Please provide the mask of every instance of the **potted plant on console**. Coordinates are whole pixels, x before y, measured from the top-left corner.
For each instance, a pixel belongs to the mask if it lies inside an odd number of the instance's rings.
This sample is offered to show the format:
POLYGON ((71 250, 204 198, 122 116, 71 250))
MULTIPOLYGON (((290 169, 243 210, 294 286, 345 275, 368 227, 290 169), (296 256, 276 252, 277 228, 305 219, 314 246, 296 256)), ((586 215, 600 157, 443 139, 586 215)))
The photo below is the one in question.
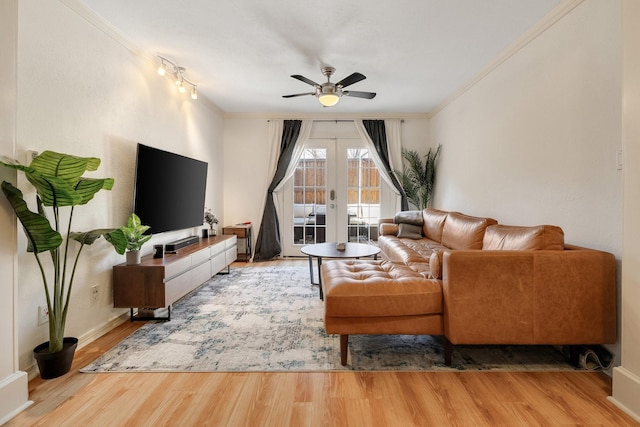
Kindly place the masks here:
POLYGON ((133 265, 140 264, 141 260, 141 255, 140 250, 143 244, 152 238, 152 234, 144 234, 150 227, 141 224, 141 220, 135 213, 131 213, 128 219, 126 226, 122 226, 105 237, 113 244, 116 251, 120 254, 126 253, 126 265, 133 265), (123 241, 125 246, 122 245, 123 241))
MULTIPOLYGON (((93 157, 85 158, 45 150, 27 166, 6 158, 0 160, 1 165, 23 172, 30 183, 35 187, 37 212, 31 211, 27 205, 20 190, 7 181, 2 182, 2 190, 23 227, 27 240, 27 251, 34 254, 43 282, 49 317, 49 341, 35 347, 34 353, 42 379, 54 378, 66 374, 70 369, 78 339, 71 337, 65 337, 65 328, 74 278, 80 255, 84 246, 92 244, 102 236, 114 231, 113 229, 100 229, 84 232, 71 232, 71 223, 76 206, 87 204, 99 190, 111 190, 114 182, 113 178, 88 178, 81 176, 87 171, 96 171, 101 160, 93 157), (40 254, 49 252, 51 261, 41 259, 40 254), (74 244, 70 244, 70 240, 76 240, 80 245, 74 253, 74 244), (62 208, 69 208, 68 215, 64 217, 62 208), (47 216, 47 211, 53 214, 52 224, 47 216), (61 230, 67 233, 66 238, 61 234, 61 230), (68 218, 63 228, 63 218, 68 218)), ((115 246, 121 244, 116 241, 110 241, 115 246)))
POLYGON ((210 227, 209 235, 214 236, 218 233, 216 229, 214 229, 214 224, 218 224, 219 222, 218 218, 213 214, 210 208, 206 208, 204 216, 204 219, 210 227))

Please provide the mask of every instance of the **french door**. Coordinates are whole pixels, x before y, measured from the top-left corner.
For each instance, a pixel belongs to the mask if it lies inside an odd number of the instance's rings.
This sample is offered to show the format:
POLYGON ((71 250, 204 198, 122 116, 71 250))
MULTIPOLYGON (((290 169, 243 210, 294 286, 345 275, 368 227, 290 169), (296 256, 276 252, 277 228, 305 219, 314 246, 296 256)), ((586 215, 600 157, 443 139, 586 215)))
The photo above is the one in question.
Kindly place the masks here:
POLYGON ((381 181, 379 173, 368 150, 360 139, 310 139, 305 144, 304 152, 297 165, 294 175, 283 187, 282 226, 282 243, 284 256, 299 256, 301 247, 308 244, 328 242, 366 242, 377 239, 377 223, 380 216, 382 200, 386 185, 381 181))

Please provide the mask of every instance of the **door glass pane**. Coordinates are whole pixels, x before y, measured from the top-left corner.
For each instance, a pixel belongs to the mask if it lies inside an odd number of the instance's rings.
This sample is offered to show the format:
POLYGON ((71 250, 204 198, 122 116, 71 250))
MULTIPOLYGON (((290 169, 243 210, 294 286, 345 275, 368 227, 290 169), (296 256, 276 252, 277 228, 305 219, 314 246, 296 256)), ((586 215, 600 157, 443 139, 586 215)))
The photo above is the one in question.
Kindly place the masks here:
POLYGON ((378 240, 377 225, 380 214, 380 175, 367 149, 359 148, 349 148, 347 152, 347 177, 348 185, 347 192, 348 238, 350 242, 367 242, 371 240, 378 240))
POLYGON ((293 197, 293 245, 300 245, 316 243, 322 243, 326 241, 326 182, 327 160, 326 149, 320 148, 306 148, 298 163, 294 174, 293 197))

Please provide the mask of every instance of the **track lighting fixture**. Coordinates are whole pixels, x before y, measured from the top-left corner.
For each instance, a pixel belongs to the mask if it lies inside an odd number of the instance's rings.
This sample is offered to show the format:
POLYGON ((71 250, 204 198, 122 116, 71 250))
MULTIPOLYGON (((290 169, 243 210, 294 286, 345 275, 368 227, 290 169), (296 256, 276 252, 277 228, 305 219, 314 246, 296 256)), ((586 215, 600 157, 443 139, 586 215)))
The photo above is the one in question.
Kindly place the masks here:
POLYGON ((165 75, 167 70, 166 65, 164 62, 164 59, 161 59, 161 65, 159 66, 157 71, 160 76, 164 76, 165 75))
POLYGON ((175 79, 175 83, 180 93, 185 93, 186 89, 185 84, 191 86, 191 98, 195 101, 197 98, 197 85, 184 77, 184 73, 186 69, 177 65, 177 64, 170 60, 161 56, 157 56, 160 61, 160 64, 157 71, 160 76, 165 76, 169 70, 171 76, 175 79))

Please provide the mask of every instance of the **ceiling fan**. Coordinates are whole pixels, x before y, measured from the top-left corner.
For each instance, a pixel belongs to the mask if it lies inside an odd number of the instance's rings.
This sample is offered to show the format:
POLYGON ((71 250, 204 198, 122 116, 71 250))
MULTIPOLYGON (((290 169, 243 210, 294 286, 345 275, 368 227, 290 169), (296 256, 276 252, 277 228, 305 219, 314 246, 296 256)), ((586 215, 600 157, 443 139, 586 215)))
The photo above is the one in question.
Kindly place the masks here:
POLYGON ((336 83, 330 81, 331 76, 335 73, 335 68, 331 67, 323 67, 321 70, 323 75, 327 76, 327 83, 319 84, 301 75, 292 75, 292 77, 315 87, 315 91, 313 92, 294 94, 288 95, 284 95, 283 98, 289 98, 310 95, 316 96, 321 104, 325 107, 330 107, 336 105, 342 96, 348 96, 369 99, 373 99, 377 94, 372 92, 351 91, 342 89, 348 86, 363 80, 367 78, 363 74, 356 72, 336 83))

